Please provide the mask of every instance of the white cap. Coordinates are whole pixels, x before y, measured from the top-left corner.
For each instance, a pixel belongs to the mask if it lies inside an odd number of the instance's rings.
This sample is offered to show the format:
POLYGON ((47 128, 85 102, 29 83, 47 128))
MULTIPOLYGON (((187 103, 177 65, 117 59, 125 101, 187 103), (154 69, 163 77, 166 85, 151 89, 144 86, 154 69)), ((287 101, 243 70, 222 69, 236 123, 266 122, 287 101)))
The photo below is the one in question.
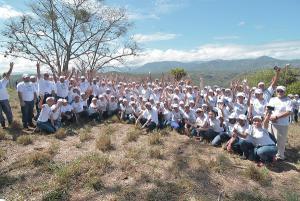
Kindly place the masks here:
POLYGON ((256 119, 262 120, 262 117, 257 115, 253 117, 253 120, 256 119))
POLYGON ((236 113, 232 113, 227 117, 230 119, 236 119, 237 118, 237 114, 236 113))
POLYGON ((174 108, 178 108, 179 107, 178 104, 173 104, 172 107, 174 108))
POLYGON ((180 100, 179 105, 183 105, 182 104, 184 105, 184 102, 182 100, 181 102, 180 100))
POLYGON ((22 78, 23 77, 24 78, 28 78, 30 76, 27 74, 23 74, 22 78))
POLYGON ((85 79, 85 76, 82 76, 79 78, 84 79, 85 79))
POLYGON ((244 120, 248 120, 247 119, 246 115, 242 114, 241 113, 238 117, 238 119, 244 120))
POLYGON ((283 90, 285 92, 286 91, 286 87, 282 86, 277 86, 276 90, 283 90))
POLYGON ((239 97, 240 96, 245 97, 245 94, 243 92, 239 92, 239 94, 238 92, 236 96, 239 97))
POLYGON ((255 89, 254 93, 255 91, 255 94, 263 94, 263 91, 260 89, 255 89))

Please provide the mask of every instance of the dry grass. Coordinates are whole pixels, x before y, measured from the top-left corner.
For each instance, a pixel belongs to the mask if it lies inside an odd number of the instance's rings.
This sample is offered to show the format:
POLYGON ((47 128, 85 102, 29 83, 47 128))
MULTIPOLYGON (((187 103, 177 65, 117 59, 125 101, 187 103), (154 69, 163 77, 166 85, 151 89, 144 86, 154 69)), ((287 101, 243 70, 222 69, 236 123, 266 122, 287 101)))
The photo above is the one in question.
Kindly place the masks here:
POLYGON ((102 134, 104 135, 101 135, 97 138, 95 144, 96 142, 96 148, 104 152, 107 151, 111 150, 113 149, 113 145, 112 144, 110 135, 102 134))
POLYGON ((49 153, 38 151, 34 151, 36 152, 30 153, 27 157, 27 164, 35 166, 35 167, 47 164, 51 161, 52 157, 49 153))
POLYGON ((117 127, 113 125, 109 124, 111 125, 108 125, 104 128, 103 133, 107 135, 111 135, 115 132, 117 131, 117 127))
POLYGON ((130 158, 135 160, 139 160, 141 156, 142 150, 141 148, 130 147, 129 149, 128 147, 128 149, 125 156, 126 158, 130 158))
POLYGON ((57 131, 56 131, 54 135, 55 137, 56 138, 62 140, 60 139, 64 139, 68 136, 67 135, 66 129, 62 128, 60 129, 57 131))
POLYGON ((69 198, 69 196, 66 190, 64 189, 56 189, 54 190, 49 192, 45 195, 44 196, 42 199, 42 201, 54 201, 58 200, 62 201, 70 199, 69 198))
POLYGON ((217 158, 212 159, 209 163, 208 166, 214 170, 215 171, 219 173, 223 173, 230 169, 231 169, 232 165, 232 163, 230 159, 224 154, 219 154, 215 157, 217 158))
POLYGON ((266 197, 268 196, 263 196, 262 194, 258 192, 244 191, 239 191, 234 193, 232 198, 228 200, 233 201, 274 201, 276 200, 266 197))
POLYGON ((157 148, 153 148, 149 150, 149 156, 150 158, 159 159, 163 159, 163 154, 161 150, 162 149, 157 148))
POLYGON ((33 143, 33 139, 32 139, 31 135, 22 135, 17 138, 17 143, 25 146, 33 143))
POLYGON ((5 158, 6 152, 7 151, 3 150, 0 146, 0 161, 1 161, 5 158))
POLYGON ((271 183, 272 179, 268 169, 264 167, 265 168, 258 168, 253 165, 251 165, 247 167, 245 171, 245 175, 246 177, 259 183, 264 186, 269 186, 271 183))
POLYGON ((152 133, 154 134, 150 134, 149 139, 149 144, 152 145, 157 145, 162 144, 162 140, 161 135, 160 133, 152 133))
POLYGON ((3 140, 7 139, 6 138, 6 133, 2 130, 0 130, 0 141, 3 140))
POLYGON ((137 141, 137 140, 141 134, 141 130, 135 129, 131 131, 126 134, 126 142, 128 142, 137 141))
POLYGON ((81 143, 82 142, 88 141, 92 139, 92 136, 90 132, 87 131, 85 132, 80 133, 79 138, 81 143))

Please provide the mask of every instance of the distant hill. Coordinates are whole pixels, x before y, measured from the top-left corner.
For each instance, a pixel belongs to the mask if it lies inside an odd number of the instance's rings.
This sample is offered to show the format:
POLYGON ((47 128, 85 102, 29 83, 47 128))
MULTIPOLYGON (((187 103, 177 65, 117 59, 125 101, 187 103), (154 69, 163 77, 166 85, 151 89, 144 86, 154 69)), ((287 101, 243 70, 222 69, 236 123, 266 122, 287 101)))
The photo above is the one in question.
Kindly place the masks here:
POLYGON ((134 67, 123 69, 122 68, 121 72, 134 73, 149 73, 147 72, 155 73, 166 72, 175 67, 181 67, 188 71, 205 71, 203 72, 212 71, 228 71, 243 72, 247 72, 255 70, 267 68, 271 68, 277 65, 281 67, 288 63, 295 67, 300 68, 300 60, 281 60, 266 56, 262 56, 255 59, 226 60, 222 60, 222 59, 203 62, 195 61, 197 62, 186 62, 168 61, 156 62, 148 63, 142 66, 138 67, 134 67))

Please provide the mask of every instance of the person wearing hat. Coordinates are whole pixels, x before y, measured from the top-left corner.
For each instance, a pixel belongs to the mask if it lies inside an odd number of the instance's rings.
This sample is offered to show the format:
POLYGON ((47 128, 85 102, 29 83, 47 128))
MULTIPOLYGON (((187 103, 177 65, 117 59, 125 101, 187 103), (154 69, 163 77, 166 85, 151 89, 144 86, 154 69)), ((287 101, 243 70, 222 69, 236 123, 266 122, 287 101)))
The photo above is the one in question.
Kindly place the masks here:
POLYGON ((90 88, 90 84, 86 78, 84 77, 86 76, 81 76, 80 78, 79 89, 80 87, 80 92, 84 92, 84 93, 90 88))
POLYGON ((176 130, 177 132, 181 133, 182 129, 184 125, 183 120, 183 112, 179 109, 179 105, 177 104, 173 104, 172 106, 173 108, 171 118, 171 124, 170 122, 171 128, 172 128, 176 130))
POLYGON ((271 115, 270 118, 269 132, 273 134, 276 137, 278 150, 276 157, 279 160, 284 160, 285 158, 285 146, 287 138, 289 121, 289 117, 292 113, 292 104, 290 99, 286 95, 286 88, 283 86, 278 86, 276 89, 276 97, 271 98, 268 104, 268 106, 274 107, 274 110, 271 115))
MULTIPOLYGON (((277 151, 276 143, 272 138, 268 131, 268 126, 271 115, 271 112, 268 111, 263 121, 261 116, 254 116, 253 119, 253 124, 243 133, 244 137, 246 136, 250 136, 253 147, 250 151, 249 159, 257 161, 259 166, 263 165, 265 163, 273 162, 275 158, 277 151)), ((242 143, 241 146, 245 146, 242 143)))
POLYGON ((255 95, 255 96, 250 102, 249 111, 249 115, 248 115, 250 120, 252 120, 253 116, 259 116, 263 117, 264 116, 264 112, 267 105, 267 101, 264 99, 263 95, 263 91, 260 89, 255 89, 254 93, 255 95))
POLYGON ((37 71, 38 87, 38 92, 40 105, 45 104, 46 102, 47 97, 53 97, 57 96, 55 94, 56 88, 52 81, 51 82, 49 73, 44 73, 43 77, 41 76, 40 69, 40 64, 41 63, 37 62, 36 67, 37 71))
POLYGON ((53 75, 57 91, 56 98, 56 100, 61 99, 67 99, 68 101, 69 88, 70 80, 74 74, 75 72, 75 68, 72 68, 72 72, 70 74, 66 79, 65 76, 60 75, 58 80, 57 77, 55 73, 53 75))
POLYGON ((249 126, 246 115, 242 114, 241 114, 237 116, 237 122, 234 127, 232 133, 230 140, 227 143, 225 147, 226 147, 227 151, 231 152, 232 151, 239 153, 239 154, 244 156, 247 157, 249 156, 249 148, 246 146, 241 147, 242 142, 243 143, 246 145, 252 145, 248 136, 239 135, 242 134, 249 128, 249 126))
POLYGON ((128 123, 134 123, 135 118, 133 112, 132 106, 130 105, 129 104, 127 99, 125 97, 120 105, 121 117, 121 119, 124 121, 128 123))
POLYGON ((108 117, 110 117, 114 115, 118 115, 119 111, 119 108, 117 100, 115 96, 111 96, 108 102, 108 117))
POLYGON ((217 113, 217 111, 212 110, 208 112, 208 130, 206 132, 200 133, 200 141, 206 140, 211 141, 218 135, 222 132, 224 131, 223 125, 222 121, 218 118, 216 117, 217 113))
POLYGON ((54 124, 54 126, 56 129, 56 130, 60 128, 61 126, 61 108, 63 104, 63 99, 58 99, 56 104, 53 104, 51 107, 52 112, 52 116, 54 124))
POLYGON ((4 119, 3 113, 5 114, 9 125, 10 124, 11 124, 13 120, 13 116, 9 102, 9 95, 7 91, 7 86, 9 82, 9 79, 13 69, 14 64, 12 61, 10 64, 9 70, 5 73, 2 74, 2 79, 0 79, 0 120, 1 126, 4 130, 6 128, 5 117, 4 119))
POLYGON ((72 107, 75 114, 76 119, 76 123, 78 124, 80 119, 87 119, 88 115, 88 113, 85 109, 84 111, 84 104, 82 100, 81 100, 79 95, 76 95, 73 104, 72 102, 72 107))
POLYGON ((141 127, 142 129, 146 129, 146 132, 150 132, 154 130, 157 127, 158 123, 158 115, 157 111, 153 108, 150 102, 147 102, 145 105, 146 109, 143 112, 138 118, 136 121, 136 124, 140 123, 142 125, 141 127))
POLYGON ((91 102, 88 109, 89 119, 92 120, 97 120, 95 121, 100 122, 101 120, 101 110, 98 108, 100 108, 98 103, 98 99, 94 97, 91 102))
POLYGON ((202 108, 198 108, 197 110, 196 108, 196 121, 194 127, 191 132, 192 135, 198 138, 204 134, 205 134, 205 133, 208 129, 208 120, 207 116, 204 115, 204 112, 202 108))
POLYGON ((238 92, 236 95, 236 100, 232 107, 233 112, 237 114, 238 115, 242 114, 245 115, 247 111, 248 107, 246 103, 245 102, 245 93, 241 92, 238 92))
POLYGON ((51 109, 51 107, 54 103, 55 99, 52 97, 47 97, 46 102, 46 103, 42 105, 40 114, 39 115, 37 122, 37 128, 42 131, 48 133, 55 133, 56 131, 56 130, 53 118, 53 112, 51 109))
POLYGON ((275 74, 269 87, 267 88, 265 87, 265 83, 263 82, 259 82, 257 86, 259 86, 257 87, 263 91, 263 96, 266 101, 269 102, 269 101, 273 95, 276 88, 277 83, 279 78, 280 72, 280 68, 278 68, 275 70, 275 74))
POLYGON ((66 99, 62 99, 63 105, 62 104, 60 111, 61 109, 61 121, 64 125, 72 123, 74 123, 76 120, 75 114, 73 108, 68 102, 66 99))
POLYGON ((21 107, 22 117, 23 128, 28 130, 28 126, 33 127, 35 127, 32 120, 33 118, 33 114, 34 102, 37 98, 37 94, 35 86, 30 82, 30 78, 28 74, 24 74, 23 77, 23 81, 18 84, 17 86, 17 90, 20 103, 21 107))
POLYGON ((189 108, 191 107, 188 105, 190 104, 186 104, 184 108, 183 114, 184 120, 184 127, 185 131, 184 129, 185 135, 186 135, 190 136, 194 125, 195 125, 196 121, 196 114, 194 110, 189 108))

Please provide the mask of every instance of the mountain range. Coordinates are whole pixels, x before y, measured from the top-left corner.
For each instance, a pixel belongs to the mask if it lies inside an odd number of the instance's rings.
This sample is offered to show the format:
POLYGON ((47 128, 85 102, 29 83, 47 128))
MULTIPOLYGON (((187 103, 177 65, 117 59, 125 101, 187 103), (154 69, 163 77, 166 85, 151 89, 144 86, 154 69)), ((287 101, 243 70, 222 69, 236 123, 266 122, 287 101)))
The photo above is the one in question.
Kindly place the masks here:
POLYGON ((294 60, 282 60, 266 56, 263 56, 253 59, 226 60, 219 59, 217 60, 205 61, 186 62, 170 61, 166 61, 147 63, 142 66, 121 68, 119 70, 122 72, 137 74, 142 74, 150 72, 154 74, 156 73, 167 72, 171 69, 177 67, 183 68, 187 71, 204 71, 202 72, 212 71, 216 72, 221 71, 244 72, 254 71, 257 70, 269 68, 273 68, 275 66, 283 67, 287 64, 289 64, 293 67, 300 68, 300 59, 294 60))

